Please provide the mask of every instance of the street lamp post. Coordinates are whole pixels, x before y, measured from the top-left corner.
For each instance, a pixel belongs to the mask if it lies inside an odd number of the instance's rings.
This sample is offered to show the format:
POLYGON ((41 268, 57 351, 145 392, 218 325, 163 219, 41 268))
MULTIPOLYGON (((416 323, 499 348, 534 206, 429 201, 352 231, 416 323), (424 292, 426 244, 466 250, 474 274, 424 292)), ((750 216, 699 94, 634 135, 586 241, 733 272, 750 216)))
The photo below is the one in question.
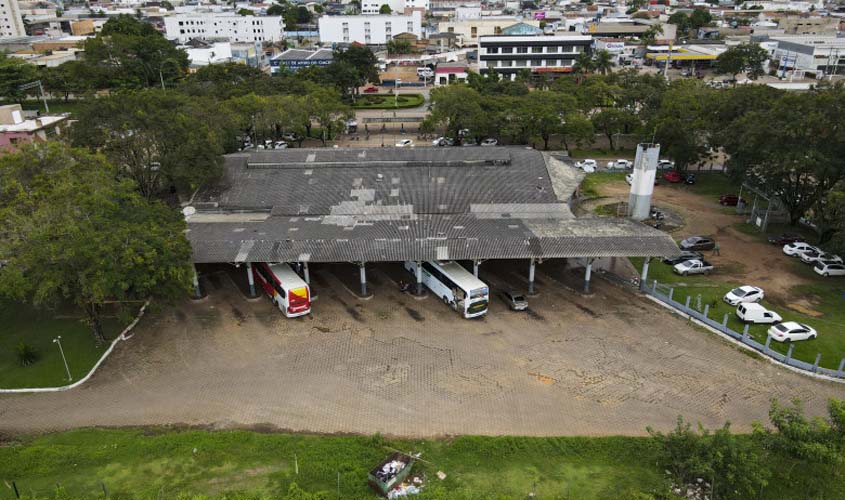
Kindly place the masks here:
POLYGON ((72 381, 72 377, 69 368, 60 340, 62 336, 58 336, 52 341, 58 345, 66 370, 68 378, 68 381, 72 381))
POLYGON ((395 81, 395 92, 394 90, 395 96, 395 108, 398 108, 398 96, 399 88, 401 81, 398 77, 395 81))

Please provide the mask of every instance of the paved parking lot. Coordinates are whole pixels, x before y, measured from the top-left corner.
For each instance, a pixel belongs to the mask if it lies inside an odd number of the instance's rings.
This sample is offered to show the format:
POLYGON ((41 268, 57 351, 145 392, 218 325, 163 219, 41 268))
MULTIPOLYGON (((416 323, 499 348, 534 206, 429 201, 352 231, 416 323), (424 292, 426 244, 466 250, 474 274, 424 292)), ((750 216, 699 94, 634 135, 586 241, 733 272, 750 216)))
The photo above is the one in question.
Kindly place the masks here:
MULTIPOLYGON (((368 271, 374 298, 362 302, 336 277, 337 268, 311 267, 319 296, 309 317, 286 319, 264 299, 247 301, 223 271, 208 279, 209 297, 203 301, 182 303, 145 318, 133 339, 121 344, 99 373, 82 389, 52 394, 0 396, 0 431, 38 431, 97 425, 185 424, 218 427, 265 426, 296 431, 374 433, 413 436, 457 434, 583 435, 644 434, 646 424, 668 430, 679 413, 713 427, 729 419, 737 430, 748 430, 753 420, 765 420, 770 398, 803 397, 811 413, 822 414, 826 398, 845 395, 843 387, 802 377, 745 354, 710 334, 699 331, 650 302, 599 280, 594 280, 595 295, 584 298, 564 286, 568 279, 574 287, 579 279, 556 261, 538 266, 538 297, 531 299, 529 313, 511 313, 500 300, 492 300, 489 314, 480 320, 465 320, 432 297, 422 300, 397 292, 396 267, 380 266, 368 271)), ((482 265, 482 278, 494 285, 526 287, 525 270, 489 262, 482 265)))

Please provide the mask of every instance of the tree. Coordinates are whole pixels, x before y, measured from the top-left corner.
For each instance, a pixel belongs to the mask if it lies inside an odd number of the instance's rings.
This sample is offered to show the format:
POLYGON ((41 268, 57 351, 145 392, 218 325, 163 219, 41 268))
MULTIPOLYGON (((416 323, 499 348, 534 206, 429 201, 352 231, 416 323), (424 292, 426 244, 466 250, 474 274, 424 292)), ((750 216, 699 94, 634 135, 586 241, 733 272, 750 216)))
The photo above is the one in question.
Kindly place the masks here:
POLYGON ((643 45, 653 45, 656 41, 658 36, 663 34, 664 32, 662 24, 658 23, 651 26, 640 36, 640 40, 643 45))
POLYGON ((119 15, 108 20, 104 25, 102 30, 96 37, 86 40, 84 47, 86 61, 104 69, 110 73, 111 86, 136 88, 145 87, 156 87, 165 84, 173 84, 186 73, 189 62, 185 51, 177 48, 167 40, 150 24, 140 21, 129 15, 119 15))
POLYGON ((609 142, 609 146, 611 150, 615 149, 616 144, 614 138, 620 134, 627 133, 636 123, 636 117, 627 110, 612 108, 608 108, 600 111, 592 117, 593 127, 598 131, 602 132, 607 138, 609 142))
POLYGON ((287 9, 286 6, 276 3, 275 3, 269 7, 266 12, 268 16, 284 16, 287 9))
POLYGON ((445 128, 445 135, 460 140, 462 136, 458 132, 464 129, 474 130, 477 126, 484 126, 489 119, 484 112, 481 105, 482 99, 478 92, 463 84, 455 84, 436 88, 431 91, 431 99, 433 108, 431 114, 426 119, 436 126, 441 126, 445 128))
POLYGON ((222 139, 209 123, 199 119, 197 106, 204 106, 201 102, 192 100, 181 94, 156 90, 149 90, 85 102, 78 112, 79 120, 71 130, 71 139, 74 145, 87 147, 103 152, 117 168, 119 173, 135 182, 141 194, 148 199, 161 195, 163 189, 171 187, 184 193, 189 193, 205 183, 215 180, 222 174, 222 139))
POLYGON ((593 64, 595 71, 603 75, 607 75, 608 73, 612 73, 613 64, 613 60, 611 55, 609 51, 605 50, 600 50, 595 53, 594 60, 593 64))
POLYGON ((353 97, 357 92, 357 88, 369 82, 379 82, 378 64, 378 60, 372 50, 365 46, 352 45, 345 50, 339 50, 334 52, 333 57, 334 62, 341 63, 348 63, 354 71, 357 77, 357 84, 352 89, 353 97))
POLYGON ((578 129, 573 128, 567 129, 565 124, 578 118, 577 104, 574 97, 549 91, 535 91, 519 99, 520 103, 516 109, 516 113, 525 124, 524 129, 531 138, 535 137, 543 140, 543 149, 548 149, 550 139, 552 135, 561 134, 569 131, 573 136, 578 133, 578 129))
POLYGON ((70 301, 79 308, 98 343, 104 342, 101 320, 103 305, 144 299, 150 296, 169 298, 177 297, 187 291, 191 274, 189 263, 191 249, 185 237, 185 223, 180 214, 158 202, 149 202, 139 196, 131 180, 118 180, 115 169, 102 157, 55 142, 22 148, 19 152, 0 157, 0 220, 5 233, 0 245, 8 263, 0 275, 0 294, 18 301, 25 301, 38 306, 48 306, 70 301))
POLYGON ((392 10, 390 6, 388 4, 384 4, 380 6, 379 10, 379 14, 386 15, 392 14, 392 10))
POLYGON ((4 52, 0 52, 0 96, 17 100, 21 99, 26 95, 26 91, 19 90, 19 86, 33 81, 38 79, 36 66, 21 59, 7 56, 4 52))
POLYGON ((321 129, 320 138, 324 147, 327 140, 333 139, 334 135, 345 128, 346 122, 354 116, 350 107, 343 103, 337 93, 328 88, 312 85, 309 90, 304 103, 304 108, 309 120, 308 128, 310 132, 310 121, 316 121, 321 129))
POLYGON ((699 82, 691 80, 675 80, 663 95, 659 109, 652 117, 646 129, 650 140, 652 135, 661 146, 661 152, 674 160, 676 169, 683 171, 689 166, 697 162, 706 154, 707 134, 709 130, 709 124, 707 116, 710 91, 699 82))
POLYGON ((73 95, 80 96, 108 86, 108 77, 97 67, 80 60, 66 62, 58 66, 44 69, 42 76, 42 83, 46 91, 54 95, 63 94, 66 101, 73 95))
POLYGON ((244 16, 254 16, 255 12, 249 9, 243 8, 242 8, 237 11, 237 15, 244 16))
POLYGON ((412 53, 412 48, 410 40, 402 40, 392 39, 387 41, 387 47, 388 53, 393 55, 398 54, 408 54, 412 53))
POLYGON ((591 54, 587 51, 579 53, 573 65, 572 72, 580 77, 586 76, 589 72, 593 70, 594 66, 594 61, 591 54))
POLYGON ((170 1, 166 0, 163 0, 160 4, 161 7, 168 11, 172 11, 176 9, 175 8, 170 1))
POLYGON ((715 66, 716 72, 724 74, 731 74, 735 80, 738 73, 745 73, 749 78, 753 80, 758 78, 764 74, 763 64, 769 59, 769 54, 765 49, 755 44, 741 44, 728 49, 717 57, 715 66))

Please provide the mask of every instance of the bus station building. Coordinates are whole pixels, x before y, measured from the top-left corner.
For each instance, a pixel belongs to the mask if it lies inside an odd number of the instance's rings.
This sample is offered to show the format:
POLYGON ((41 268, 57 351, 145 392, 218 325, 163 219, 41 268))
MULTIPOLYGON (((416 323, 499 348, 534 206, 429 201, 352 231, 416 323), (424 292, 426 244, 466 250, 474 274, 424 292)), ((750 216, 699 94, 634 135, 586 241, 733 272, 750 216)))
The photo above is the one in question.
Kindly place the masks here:
POLYGON ((526 147, 428 147, 424 148, 333 148, 248 151, 225 156, 225 176, 219 185, 204 190, 196 195, 187 219, 194 263, 229 263, 249 267, 252 262, 286 262, 294 264, 309 282, 308 263, 351 263, 360 267, 361 294, 366 295, 366 263, 384 262, 462 261, 476 273, 482 261, 501 259, 525 259, 530 293, 533 289, 535 265, 549 259, 579 259, 585 266, 584 288, 588 290, 593 259, 605 257, 661 257, 680 253, 670 235, 630 219, 603 217, 574 217, 569 205, 584 175, 563 159, 526 147))

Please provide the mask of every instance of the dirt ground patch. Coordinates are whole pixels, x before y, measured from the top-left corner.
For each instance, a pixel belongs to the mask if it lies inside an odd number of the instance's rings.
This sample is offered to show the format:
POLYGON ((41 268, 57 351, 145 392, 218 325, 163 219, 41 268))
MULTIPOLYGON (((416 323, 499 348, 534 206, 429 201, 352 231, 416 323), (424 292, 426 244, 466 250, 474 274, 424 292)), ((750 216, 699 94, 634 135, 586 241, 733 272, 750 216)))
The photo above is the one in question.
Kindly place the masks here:
POLYGON ((735 430, 748 431, 753 421, 766 418, 770 399, 802 398, 810 414, 823 414, 827 398, 842 395, 842 386, 805 378, 743 353, 714 336, 705 334, 644 298, 595 277, 590 297, 573 292, 572 278, 582 276, 582 270, 563 261, 548 261, 537 267, 538 296, 529 298, 531 314, 512 312, 494 294, 504 287, 526 290, 527 263, 484 262, 480 275, 493 289, 488 316, 467 321, 432 297, 423 300, 399 292, 394 269, 373 266, 367 273, 375 278, 372 300, 360 301, 317 264, 311 268, 318 295, 310 316, 286 320, 267 300, 248 301, 222 271, 203 302, 186 302, 145 317, 131 341, 120 344, 99 372, 83 388, 59 393, 0 396, 0 433, 35 432, 94 426, 183 425, 228 428, 261 425, 301 432, 436 436, 455 434, 514 435, 643 435, 647 424, 664 431, 672 428, 679 414, 712 428, 730 420, 735 430))

